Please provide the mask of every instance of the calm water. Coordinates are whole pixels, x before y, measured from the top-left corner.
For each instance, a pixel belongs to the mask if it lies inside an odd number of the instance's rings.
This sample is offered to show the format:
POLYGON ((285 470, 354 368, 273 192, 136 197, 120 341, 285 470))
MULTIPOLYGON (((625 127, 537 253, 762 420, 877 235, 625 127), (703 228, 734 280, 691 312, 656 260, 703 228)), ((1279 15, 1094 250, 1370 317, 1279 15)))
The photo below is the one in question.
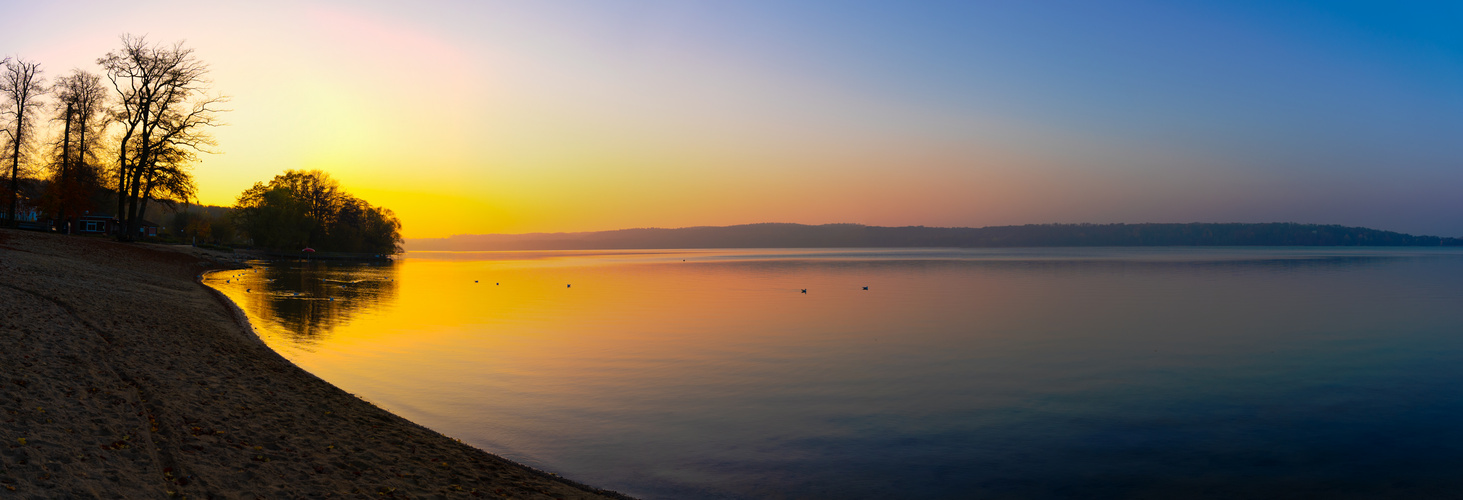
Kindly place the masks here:
POLYGON ((208 282, 240 303, 269 345, 306 369, 397 414, 500 455, 598 486, 649 498, 775 498, 1156 497, 1457 495, 1463 488, 1463 252, 1432 249, 1200 249, 1037 249, 993 250, 412 253, 391 265, 258 264, 253 270, 215 274, 208 282))

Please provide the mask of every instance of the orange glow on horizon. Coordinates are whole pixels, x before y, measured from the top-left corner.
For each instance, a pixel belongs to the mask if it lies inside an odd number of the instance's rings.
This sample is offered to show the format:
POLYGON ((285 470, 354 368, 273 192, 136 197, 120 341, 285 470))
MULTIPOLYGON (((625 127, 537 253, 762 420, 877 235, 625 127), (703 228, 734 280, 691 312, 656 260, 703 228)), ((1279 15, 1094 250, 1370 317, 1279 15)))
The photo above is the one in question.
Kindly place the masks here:
MULTIPOLYGON (((1074 34, 1034 29, 946 31, 951 46, 893 33, 924 28, 883 18, 838 18, 873 30, 845 30, 826 13, 845 9, 815 3, 766 15, 769 4, 624 6, 450 1, 419 5, 325 1, 305 4, 268 0, 243 5, 187 4, 164 0, 138 4, 24 4, 10 18, 27 20, 0 35, 12 55, 36 60, 52 79, 74 68, 97 71, 95 59, 118 47, 119 34, 143 34, 156 43, 182 42, 211 68, 212 91, 231 97, 223 126, 213 130, 221 155, 204 155, 193 170, 200 204, 231 206, 242 191, 286 170, 324 170, 353 194, 398 213, 407 239, 490 233, 562 232, 774 222, 970 226, 1065 222, 1304 222, 1352 225, 1447 235, 1457 226, 1448 187, 1463 182, 1449 130, 1455 114, 1434 81, 1392 89, 1400 104, 1353 110, 1366 119, 1331 119, 1360 100, 1321 101, 1298 82, 1368 82, 1323 72, 1256 74, 1161 58, 1134 78, 1085 73, 1102 64, 1066 64, 1065 44, 991 44, 980 36, 1063 38, 1074 34), (1234 96, 1275 96, 1241 101, 1207 90, 1211 76, 1252 90, 1234 96), (1391 113, 1415 113, 1407 129, 1391 113), (1161 85, 1157 96, 1128 86, 1161 85), (1164 84, 1189 78, 1202 85, 1164 84), (1270 117, 1272 107, 1295 111, 1270 117), (722 17, 725 8, 745 17, 722 17)), ((1317 60, 1351 61, 1344 44, 1317 60)), ((1201 37, 1194 49, 1226 51, 1201 37)), ((1127 29, 1108 35, 1138 36, 1143 30, 1127 29)), ((1250 61, 1250 53, 1213 61, 1250 61)), ((1361 87, 1369 103, 1379 87, 1361 87)))

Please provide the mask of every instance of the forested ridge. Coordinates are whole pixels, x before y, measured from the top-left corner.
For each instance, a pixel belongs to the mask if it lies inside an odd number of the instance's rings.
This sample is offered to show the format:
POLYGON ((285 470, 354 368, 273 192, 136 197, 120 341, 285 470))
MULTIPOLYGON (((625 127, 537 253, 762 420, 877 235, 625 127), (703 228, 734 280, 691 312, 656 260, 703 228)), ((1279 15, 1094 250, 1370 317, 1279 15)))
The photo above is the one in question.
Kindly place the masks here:
POLYGON ((1151 223, 1129 224, 1050 224, 973 228, 911 227, 886 227, 851 224, 808 225, 779 223, 764 223, 721 227, 647 228, 597 232, 465 235, 444 238, 407 240, 408 250, 567 250, 590 249, 716 248, 758 248, 1011 247, 1150 246, 1461 246, 1463 238, 1416 236, 1395 232, 1358 227, 1293 223, 1151 223))

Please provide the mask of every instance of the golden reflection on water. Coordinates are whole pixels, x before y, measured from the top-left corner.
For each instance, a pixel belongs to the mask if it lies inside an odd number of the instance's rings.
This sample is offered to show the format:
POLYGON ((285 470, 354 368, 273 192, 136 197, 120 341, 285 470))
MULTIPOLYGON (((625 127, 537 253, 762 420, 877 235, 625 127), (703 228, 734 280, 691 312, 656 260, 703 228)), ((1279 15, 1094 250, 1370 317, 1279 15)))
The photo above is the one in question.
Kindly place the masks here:
POLYGON ((297 262, 270 266, 257 265, 245 270, 233 270, 211 273, 206 282, 224 293, 245 311, 261 334, 280 337, 296 344, 311 345, 321 342, 338 327, 350 324, 357 315, 377 312, 393 303, 397 293, 394 264, 351 265, 345 266, 314 262, 297 262))
POLYGON ((253 272, 211 276, 210 281, 244 308, 267 343, 305 369, 415 420, 481 428, 513 429, 509 432, 482 432, 497 450, 533 449, 531 428, 548 434, 556 411, 592 403, 598 413, 633 412, 651 405, 685 413, 687 404, 699 412, 713 404, 710 395, 791 394, 819 390, 820 384, 867 384, 870 397, 893 390, 876 379, 900 376, 904 361, 922 359, 934 366, 976 342, 1002 343, 1003 324, 1040 305, 1003 299, 1012 282, 996 278, 931 281, 930 276, 950 272, 950 266, 938 263, 809 262, 744 260, 712 252, 559 253, 495 255, 485 260, 454 260, 451 255, 407 259, 391 265, 272 264, 253 272), (949 331, 952 315, 972 319, 970 331, 949 331))
MULTIPOLYGON (((1050 475, 1065 470, 1109 471, 1113 476, 1181 477, 1198 449, 1208 458, 1280 453, 1321 464, 1311 450, 1349 437, 1324 425, 1336 401, 1372 414, 1391 433, 1384 394, 1403 394, 1424 373, 1456 375, 1446 353, 1463 353, 1454 334, 1463 322, 1449 277, 1463 270, 1458 252, 1434 256, 1321 250, 1083 250, 957 253, 850 252, 846 255, 767 251, 595 252, 415 253, 392 265, 274 264, 211 275, 207 281, 241 305, 267 344, 310 372, 416 422, 508 457, 594 484, 657 497, 965 496, 1009 477, 1030 480, 1022 491, 1041 496, 1043 483, 1073 491, 1104 476, 1050 475), (1303 425, 1318 437, 1278 442, 1269 428, 1303 425)), ((1241 463, 1232 477, 1251 477, 1241 463)))

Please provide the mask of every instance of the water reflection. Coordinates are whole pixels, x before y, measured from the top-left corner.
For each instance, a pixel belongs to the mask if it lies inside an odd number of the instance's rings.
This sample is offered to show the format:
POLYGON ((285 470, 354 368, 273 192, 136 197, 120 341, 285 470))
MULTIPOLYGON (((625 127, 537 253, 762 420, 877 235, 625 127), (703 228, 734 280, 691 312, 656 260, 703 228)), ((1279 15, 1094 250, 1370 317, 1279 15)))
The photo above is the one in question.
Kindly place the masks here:
POLYGON ((256 327, 268 330, 264 334, 281 336, 301 347, 311 346, 323 341, 338 327, 348 324, 358 315, 375 312, 395 302, 398 288, 396 263, 286 262, 268 263, 260 261, 250 263, 250 269, 219 272, 208 275, 207 284, 225 293, 249 315, 256 327))
MULTIPOLYGON (((305 369, 403 416, 491 451, 586 482, 649 498, 893 498, 1374 497, 1397 491, 1461 491, 1463 460, 1463 335, 1462 252, 1419 249, 1005 249, 997 250, 860 250, 499 253, 489 256, 411 254, 388 271, 396 279, 376 305, 351 311, 354 321, 316 321, 311 328, 330 334, 282 334, 266 341, 305 369)), ((341 274, 275 279, 269 302, 296 291, 323 298, 325 279, 352 281, 371 269, 343 269, 341 274)), ((248 306, 251 315, 279 318, 278 306, 248 306)))

